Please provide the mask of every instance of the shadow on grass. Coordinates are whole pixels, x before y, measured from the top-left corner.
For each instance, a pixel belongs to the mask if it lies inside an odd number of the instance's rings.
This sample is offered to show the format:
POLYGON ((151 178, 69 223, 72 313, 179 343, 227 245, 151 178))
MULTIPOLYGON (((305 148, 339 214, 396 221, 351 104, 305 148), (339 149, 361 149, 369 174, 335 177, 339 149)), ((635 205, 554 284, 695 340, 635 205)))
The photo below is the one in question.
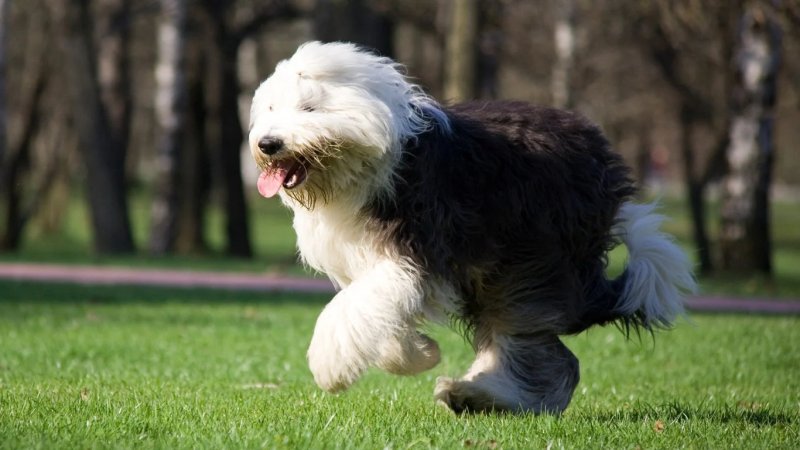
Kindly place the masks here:
POLYGON ((231 304, 287 304, 292 303, 323 304, 330 300, 330 294, 301 294, 286 292, 260 292, 197 288, 171 288, 119 285, 115 286, 95 286, 61 283, 51 283, 20 281, 4 281, 0 282, 0 303, 13 303, 17 302, 34 303, 48 303, 63 304, 67 303, 86 304, 160 304, 165 302, 191 304, 216 304, 220 303, 231 304))
POLYGON ((721 424, 745 424, 760 427, 788 426, 796 423, 796 416, 771 405, 754 402, 741 401, 734 405, 721 405, 703 404, 695 405, 676 403, 671 403, 660 405, 634 404, 628 409, 618 409, 614 411, 598 411, 588 412, 587 415, 600 422, 614 424, 624 421, 645 422, 658 420, 669 423, 677 423, 693 421, 721 424))

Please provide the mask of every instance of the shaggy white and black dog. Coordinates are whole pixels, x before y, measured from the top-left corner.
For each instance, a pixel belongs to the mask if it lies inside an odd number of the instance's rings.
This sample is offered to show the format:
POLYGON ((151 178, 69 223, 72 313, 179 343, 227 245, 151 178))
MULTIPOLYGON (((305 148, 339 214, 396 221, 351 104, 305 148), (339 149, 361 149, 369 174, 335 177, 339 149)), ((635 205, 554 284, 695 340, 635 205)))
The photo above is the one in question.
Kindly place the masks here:
POLYGON ((651 207, 630 203, 634 190, 629 171, 596 126, 575 113, 512 102, 479 102, 443 107, 407 79, 396 63, 345 43, 305 43, 256 90, 252 105, 249 146, 261 172, 257 188, 265 198, 277 194, 293 211, 300 255, 306 264, 328 275, 340 290, 319 315, 307 357, 317 385, 331 393, 349 388, 369 366, 400 374, 414 374, 434 367, 440 359, 438 344, 417 329, 426 320, 460 324, 475 348, 476 359, 463 377, 437 379, 434 396, 456 412, 502 410, 558 413, 566 408, 579 379, 578 361, 558 336, 577 333, 593 325, 611 323, 646 329, 668 326, 683 310, 682 295, 695 288, 689 261, 669 237, 658 230, 661 219, 651 207), (616 279, 606 279, 606 253, 620 241, 628 247, 629 259, 624 273, 616 279))

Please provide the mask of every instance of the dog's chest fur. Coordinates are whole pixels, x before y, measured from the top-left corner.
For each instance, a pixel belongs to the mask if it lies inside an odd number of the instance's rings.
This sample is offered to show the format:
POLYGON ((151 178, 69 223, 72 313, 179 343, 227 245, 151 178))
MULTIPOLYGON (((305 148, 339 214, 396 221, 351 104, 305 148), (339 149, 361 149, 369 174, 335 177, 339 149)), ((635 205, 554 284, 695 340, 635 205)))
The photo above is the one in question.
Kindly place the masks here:
POLYGON ((310 267, 325 274, 341 288, 345 287, 374 265, 377 260, 374 238, 366 231, 362 218, 353 213, 353 209, 342 205, 331 204, 309 211, 302 208, 295 208, 294 223, 293 225, 297 235, 297 244, 302 259, 310 267))

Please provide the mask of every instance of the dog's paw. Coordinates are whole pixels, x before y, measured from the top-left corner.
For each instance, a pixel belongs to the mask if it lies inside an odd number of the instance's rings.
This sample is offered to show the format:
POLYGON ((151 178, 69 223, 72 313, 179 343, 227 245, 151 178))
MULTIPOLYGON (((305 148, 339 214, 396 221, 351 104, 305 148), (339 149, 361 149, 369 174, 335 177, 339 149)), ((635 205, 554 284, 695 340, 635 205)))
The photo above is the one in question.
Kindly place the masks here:
POLYGON ((493 395, 482 388, 477 383, 470 381, 457 380, 447 377, 437 377, 434 393, 436 403, 445 407, 457 414, 466 413, 486 412, 507 410, 508 408, 497 403, 493 395))
POLYGON ((358 364, 348 360, 347 354, 331 342, 321 343, 312 340, 307 356, 310 369, 318 386, 324 390, 333 393, 340 392, 347 389, 351 385, 358 379, 365 369, 358 364))
POLYGON ((440 351, 437 342, 424 334, 414 331, 409 335, 399 339, 389 339, 383 344, 377 364, 382 369, 394 374, 403 375, 413 375, 431 369, 440 362, 440 351))
POLYGON ((340 329, 349 325, 337 319, 336 312, 337 305, 332 302, 327 306, 318 319, 315 329, 307 354, 308 363, 316 383, 320 388, 333 393, 343 391, 353 384, 368 367, 368 361, 365 360, 364 353, 350 337, 350 330, 340 329))

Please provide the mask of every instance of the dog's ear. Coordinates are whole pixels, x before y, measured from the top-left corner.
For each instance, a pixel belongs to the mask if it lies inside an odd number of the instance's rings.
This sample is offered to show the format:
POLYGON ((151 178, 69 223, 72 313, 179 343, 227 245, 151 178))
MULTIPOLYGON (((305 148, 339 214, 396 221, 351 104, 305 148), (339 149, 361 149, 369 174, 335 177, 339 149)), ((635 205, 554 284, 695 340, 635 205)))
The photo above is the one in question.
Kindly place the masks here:
POLYGON ((326 90, 322 83, 317 82, 320 78, 312 76, 308 71, 298 71, 297 73, 298 77, 297 82, 298 87, 299 105, 300 108, 306 110, 310 107, 318 106, 322 104, 327 96, 326 90))

